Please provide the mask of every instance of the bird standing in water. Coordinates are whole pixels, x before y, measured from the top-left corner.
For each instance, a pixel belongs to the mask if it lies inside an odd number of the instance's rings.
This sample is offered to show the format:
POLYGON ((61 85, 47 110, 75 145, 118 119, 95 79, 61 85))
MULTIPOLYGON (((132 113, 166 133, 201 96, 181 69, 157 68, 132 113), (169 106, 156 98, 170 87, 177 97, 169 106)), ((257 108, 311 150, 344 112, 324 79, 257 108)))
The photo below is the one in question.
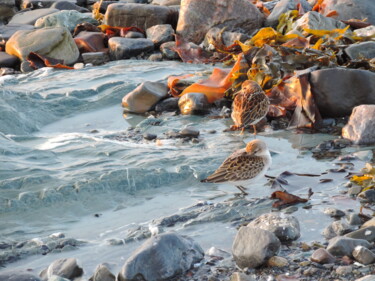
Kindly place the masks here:
POLYGON ((272 161, 270 153, 265 142, 261 140, 253 140, 248 143, 245 148, 236 151, 229 156, 212 175, 201 181, 202 182, 220 183, 225 182, 229 182, 234 183, 239 190, 245 195, 247 195, 246 189, 243 185, 247 185, 257 180, 263 176, 271 165, 272 161))
POLYGON ((254 130, 254 134, 256 135, 256 125, 259 121, 265 117, 268 112, 270 103, 268 98, 265 94, 261 87, 255 82, 251 80, 248 80, 244 82, 243 81, 241 89, 237 94, 234 99, 232 106, 232 112, 231 116, 233 121, 235 125, 231 127, 231 131, 232 130, 242 129, 242 134, 247 126, 253 125, 254 130))

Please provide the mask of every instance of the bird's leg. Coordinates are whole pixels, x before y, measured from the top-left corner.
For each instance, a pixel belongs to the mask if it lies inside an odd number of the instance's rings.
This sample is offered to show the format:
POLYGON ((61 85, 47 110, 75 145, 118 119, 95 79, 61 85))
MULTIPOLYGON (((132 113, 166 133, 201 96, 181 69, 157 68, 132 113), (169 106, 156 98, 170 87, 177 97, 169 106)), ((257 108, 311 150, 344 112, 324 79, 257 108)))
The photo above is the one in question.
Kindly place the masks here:
POLYGON ((256 125, 253 125, 254 133, 255 137, 257 134, 256 125))
POLYGON ((243 135, 245 131, 245 127, 244 126, 241 130, 240 136, 241 135, 243 135))
POLYGON ((240 185, 236 185, 236 187, 240 190, 243 195, 247 195, 249 194, 245 191, 246 189, 246 188, 240 185))

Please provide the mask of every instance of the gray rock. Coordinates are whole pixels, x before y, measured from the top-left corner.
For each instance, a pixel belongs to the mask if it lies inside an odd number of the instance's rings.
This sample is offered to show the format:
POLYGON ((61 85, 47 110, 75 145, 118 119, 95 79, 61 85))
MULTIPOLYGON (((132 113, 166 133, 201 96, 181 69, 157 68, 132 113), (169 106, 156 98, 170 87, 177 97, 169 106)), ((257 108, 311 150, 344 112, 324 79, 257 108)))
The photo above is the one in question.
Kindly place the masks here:
POLYGON ((371 0, 325 0, 324 3, 323 9, 320 13, 325 14, 331 11, 337 11, 337 16, 335 17, 339 20, 344 20, 355 19, 362 20, 367 19, 367 23, 368 22, 374 25, 375 23, 375 1, 371 0))
POLYGON ((323 236, 328 240, 332 238, 337 236, 341 236, 351 231, 352 229, 349 225, 344 222, 340 221, 334 221, 327 227, 323 230, 323 236))
POLYGON ((338 266, 336 270, 336 273, 339 275, 346 275, 352 272, 353 270, 352 266, 338 266))
POLYGON ((152 41, 148 39, 131 39, 129 38, 111 37, 108 42, 110 58, 113 60, 127 59, 143 54, 141 53, 146 53, 150 52, 154 50, 154 45, 152 41))
POLYGON ((366 28, 357 29, 353 31, 354 35, 357 36, 368 38, 374 40, 375 40, 375 25, 370 25, 372 26, 364 27, 366 28))
POLYGON ((148 59, 148 60, 153 61, 162 61, 163 59, 163 57, 161 53, 159 52, 157 53, 151 54, 148 59))
POLYGON ((12 271, 11 272, 5 273, 0 273, 0 280, 3 281, 40 281, 42 280, 32 274, 24 272, 12 271))
POLYGON ((18 63, 19 65, 19 59, 15 56, 8 55, 7 53, 3 52, 0 51, 0 67, 9 67, 14 68, 18 63))
POLYGON ((345 237, 340 236, 331 239, 327 247, 327 251, 331 253, 332 255, 337 256, 351 256, 353 251, 355 247, 360 246, 366 247, 367 248, 371 248, 371 244, 367 241, 362 239, 356 239, 345 237))
POLYGON ((179 132, 182 137, 196 138, 198 137, 200 133, 199 130, 195 130, 194 128, 188 127, 186 128, 185 128, 179 132))
POLYGON ((125 36, 122 37, 127 38, 135 38, 133 39, 140 38, 145 38, 144 34, 143 34, 140 32, 132 31, 130 31, 126 33, 125 36))
POLYGON ((355 281, 375 281, 375 275, 366 275, 366 276, 356 279, 355 281))
POLYGON ((144 133, 143 136, 144 139, 147 140, 153 140, 157 138, 157 135, 148 133, 144 133))
POLYGON ((28 61, 22 61, 20 68, 21 72, 23 73, 27 73, 33 71, 34 71, 34 67, 33 69, 28 61))
POLYGON ((180 15, 179 17, 176 32, 186 40, 198 44, 202 42, 206 34, 210 28, 215 27, 221 28, 226 27, 226 31, 242 32, 240 33, 250 34, 262 26, 264 19, 263 15, 250 1, 242 0, 225 1, 209 0, 201 1, 189 0, 182 0, 181 3, 180 15))
POLYGON ((209 48, 212 41, 216 42, 219 38, 221 32, 221 41, 225 46, 229 46, 233 44, 237 40, 241 42, 245 42, 246 40, 250 39, 250 36, 246 34, 238 32, 230 32, 226 31, 222 32, 222 29, 215 27, 213 27, 206 33, 204 41, 204 47, 209 48))
POLYGON ((368 227, 375 226, 375 217, 372 218, 364 223, 361 227, 362 228, 366 228, 368 227))
POLYGON ((345 49, 345 53, 353 60, 366 59, 371 59, 375 57, 375 42, 361 42, 363 43, 353 44, 351 45, 345 49))
POLYGON ((306 13, 293 24, 292 28, 296 31, 300 32, 305 35, 309 34, 303 30, 305 29, 320 30, 325 30, 342 29, 346 27, 346 24, 345 24, 340 21, 333 19, 335 18, 326 17, 319 13, 314 11, 311 11, 306 13))
POLYGON ((83 62, 86 64, 90 63, 94 65, 101 65, 109 61, 109 57, 107 53, 103 52, 91 52, 87 53, 83 53, 82 56, 83 62))
POLYGON ((99 264, 95 270, 95 272, 93 275, 89 280, 90 281, 115 281, 116 279, 115 275, 112 274, 106 265, 102 264, 100 266, 99 264))
POLYGON ((60 27, 54 28, 47 28, 31 30, 22 30, 18 31, 10 38, 6 44, 6 51, 8 54, 18 56, 21 60, 25 60, 29 53, 33 52, 53 58, 64 60, 64 64, 72 64, 76 62, 79 56, 79 50, 70 33, 66 28, 60 27))
MULTIPOLYGON (((371 104, 364 104, 354 108, 347 125, 342 129, 342 136, 345 138, 350 140, 356 144, 366 145, 375 144, 375 105, 371 104)), ((373 89, 374 97, 375 100, 375 89, 373 89)))
POLYGON ((350 115, 354 107, 363 104, 375 104, 375 74, 369 71, 356 69, 333 68, 329 69, 322 69, 311 72, 310 77, 310 83, 312 92, 319 110, 323 117, 342 117, 350 115))
MULTIPOLYGON (((29 9, 34 10, 38 9, 49 8, 55 3, 60 1, 62 0, 18 0, 16 1, 21 2, 20 5, 21 9, 29 9)), ((74 4, 81 4, 83 3, 81 2, 85 0, 78 0, 79 1, 73 0, 64 0, 74 4), (81 3, 76 3, 79 2, 81 3)))
POLYGON ((81 13, 75 10, 62 10, 64 11, 59 11, 55 13, 47 15, 38 19, 35 23, 35 28, 52 27, 63 27, 67 28, 71 32, 73 32, 76 26, 81 23, 85 22, 90 23, 96 25, 98 24, 97 20, 93 19, 91 14, 81 13))
POLYGON ((349 224, 354 226, 355 225, 360 225, 362 224, 362 220, 359 215, 355 213, 352 213, 348 215, 347 219, 349 224))
POLYGON ((134 26, 140 28, 144 30, 155 25, 164 24, 170 24, 170 18, 172 12, 170 8, 163 6, 150 5, 134 4, 127 4, 119 3, 109 5, 107 10, 105 14, 104 23, 113 26, 118 26, 122 27, 127 26, 134 26))
POLYGON ((44 9, 40 9, 29 11, 22 11, 16 14, 9 22, 9 24, 14 25, 34 25, 36 21, 40 18, 45 16, 59 11, 58 9, 50 8, 46 8, 44 9))
POLYGON ((14 24, 7 24, 9 25, 1 26, 0 24, 0 40, 8 41, 11 36, 15 33, 20 30, 32 30, 36 28, 32 25, 14 24))
POLYGON ((300 237, 300 226, 298 221, 295 217, 287 215, 282 215, 278 213, 267 213, 269 214, 264 214, 260 216, 248 224, 249 227, 265 229, 275 234, 282 242, 295 240, 300 237))
POLYGON ((366 265, 371 264, 375 262, 375 255, 373 252, 366 248, 361 246, 359 246, 354 249, 352 254, 355 259, 362 264, 366 265))
POLYGON ((135 89, 123 97, 122 104, 126 111, 137 113, 144 113, 149 110, 160 100, 166 97, 168 89, 166 85, 162 83, 156 82, 147 82, 142 83, 135 89))
POLYGON ((53 3, 51 6, 51 8, 54 8, 60 10, 75 10, 82 13, 86 13, 90 11, 89 10, 83 7, 77 5, 72 2, 68 1, 60 1, 53 3))
POLYGON ((356 185, 352 187, 348 190, 348 195, 352 195, 355 196, 357 195, 361 192, 362 188, 363 187, 359 186, 356 185))
POLYGON ((77 265, 77 260, 73 258, 69 258, 65 259, 61 259, 54 261, 51 265, 50 263, 49 267, 41 272, 40 276, 43 280, 47 280, 54 275, 55 275, 72 280, 75 278, 82 276, 83 272, 82 268, 77 265))
POLYGON ((157 103, 155 107, 155 111, 160 112, 174 112, 179 110, 178 104, 179 98, 171 97, 166 99, 165 99, 157 103))
POLYGON ((358 230, 351 232, 345 235, 345 237, 349 237, 350 238, 367 240, 369 242, 374 242, 375 240, 375 226, 370 226, 368 227, 362 228, 358 230))
POLYGON ((151 237, 143 245, 134 252, 131 257, 127 260, 118 276, 118 281, 133 280, 140 278, 149 281, 166 280, 183 273, 190 269, 193 265, 203 259, 204 253, 200 246, 190 238, 173 233, 167 233, 151 237))
POLYGON ((339 218, 345 216, 345 213, 344 212, 340 210, 335 208, 329 207, 330 208, 325 208, 324 210, 324 214, 326 214, 330 216, 330 217, 339 218))
POLYGON ((366 202, 373 203, 375 202, 375 190, 371 189, 364 191, 359 194, 358 196, 361 200, 362 201, 366 202))
POLYGON ((316 262, 320 264, 330 264, 335 262, 336 258, 324 248, 320 248, 316 250, 315 250, 310 258, 312 260, 310 261, 316 262))
POLYGON ((253 277, 241 272, 235 272, 231 275, 230 280, 231 281, 256 281, 255 277, 254 279, 253 277))
POLYGON ((207 99, 205 95, 201 93, 188 93, 181 96, 178 103, 181 113, 186 115, 191 114, 201 114, 205 113, 209 110, 210 106, 207 99))
POLYGON ((265 263, 269 258, 273 256, 277 253, 279 249, 281 244, 279 240, 273 233, 263 229, 247 227, 241 227, 237 233, 233 243, 232 249, 232 253, 235 261, 237 265, 241 268, 255 268, 265 263))
POLYGON ((299 2, 302 6, 305 12, 311 11, 311 7, 309 3, 305 0, 298 1, 296 0, 281 0, 276 4, 271 13, 267 18, 266 21, 266 26, 270 26, 275 27, 278 25, 278 21, 281 14, 285 13, 290 10, 296 10, 299 2))
POLYGON ((169 41, 173 41, 174 37, 174 35, 173 37, 174 31, 171 25, 167 24, 164 24, 160 25, 156 25, 149 28, 146 31, 147 38, 151 40, 155 45, 155 46, 159 46, 163 43, 165 43, 169 41))
POLYGON ((160 50, 165 58, 173 60, 175 59, 179 59, 180 58, 178 54, 174 49, 176 46, 174 41, 170 41, 172 42, 166 42, 160 45, 160 50))

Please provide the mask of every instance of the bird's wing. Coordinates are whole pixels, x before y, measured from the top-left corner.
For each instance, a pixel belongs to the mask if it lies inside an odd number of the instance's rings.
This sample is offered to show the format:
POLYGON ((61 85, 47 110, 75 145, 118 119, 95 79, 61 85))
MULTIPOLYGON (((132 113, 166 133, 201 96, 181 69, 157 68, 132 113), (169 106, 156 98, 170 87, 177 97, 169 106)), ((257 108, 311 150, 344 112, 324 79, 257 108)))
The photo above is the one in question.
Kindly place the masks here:
POLYGON ((243 154, 232 157, 232 155, 226 159, 216 171, 211 175, 204 180, 204 182, 214 182, 216 183, 230 181, 240 181, 247 180, 251 179, 255 177, 264 169, 265 165, 262 157, 253 156, 243 153, 243 154))
POLYGON ((270 104, 269 100, 267 96, 261 92, 255 92, 249 96, 245 95, 239 95, 237 100, 237 95, 233 103, 233 112, 236 112, 237 116, 236 117, 238 121, 241 125, 245 127, 251 124, 256 121, 261 117, 267 114, 269 105, 270 104))

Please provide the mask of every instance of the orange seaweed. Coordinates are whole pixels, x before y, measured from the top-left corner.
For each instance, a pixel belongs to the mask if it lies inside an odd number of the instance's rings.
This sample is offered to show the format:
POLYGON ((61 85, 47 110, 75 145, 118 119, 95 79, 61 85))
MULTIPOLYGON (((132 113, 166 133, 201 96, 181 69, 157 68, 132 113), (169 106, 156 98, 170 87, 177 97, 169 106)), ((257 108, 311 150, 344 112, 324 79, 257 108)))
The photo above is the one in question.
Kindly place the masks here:
POLYGON ((271 199, 279 199, 279 200, 273 203, 272 207, 277 208, 288 205, 292 205, 300 203, 305 203, 309 200, 308 199, 304 199, 300 197, 289 193, 285 191, 276 191, 271 194, 271 199))

